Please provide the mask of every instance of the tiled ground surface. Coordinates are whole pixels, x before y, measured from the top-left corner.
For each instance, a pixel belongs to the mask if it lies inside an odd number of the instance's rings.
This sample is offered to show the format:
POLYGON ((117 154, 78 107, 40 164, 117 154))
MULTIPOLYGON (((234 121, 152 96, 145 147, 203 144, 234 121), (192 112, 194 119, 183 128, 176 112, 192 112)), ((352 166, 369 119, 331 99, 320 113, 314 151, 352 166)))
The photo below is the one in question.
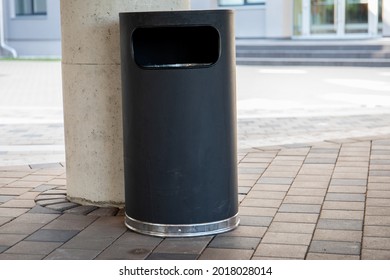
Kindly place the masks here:
POLYGON ((192 238, 159 238, 137 234, 126 229, 122 210, 112 208, 80 207, 65 200, 66 174, 62 164, 37 165, 0 168, 0 259, 390 259, 390 135, 377 137, 327 141, 319 143, 244 149, 239 151, 239 193, 241 225, 235 230, 221 235, 192 238))

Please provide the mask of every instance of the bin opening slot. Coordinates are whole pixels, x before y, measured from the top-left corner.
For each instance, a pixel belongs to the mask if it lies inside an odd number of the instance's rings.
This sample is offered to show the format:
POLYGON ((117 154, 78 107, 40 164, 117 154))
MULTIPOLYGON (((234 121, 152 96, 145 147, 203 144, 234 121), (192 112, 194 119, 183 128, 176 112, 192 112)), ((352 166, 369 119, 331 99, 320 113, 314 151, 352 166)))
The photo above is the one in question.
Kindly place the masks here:
POLYGON ((220 38, 219 33, 213 26, 203 26, 175 27, 161 27, 151 28, 153 27, 137 28, 132 35, 132 40, 134 60, 138 66, 146 68, 173 68, 200 67, 209 66, 217 62, 220 52, 220 38))

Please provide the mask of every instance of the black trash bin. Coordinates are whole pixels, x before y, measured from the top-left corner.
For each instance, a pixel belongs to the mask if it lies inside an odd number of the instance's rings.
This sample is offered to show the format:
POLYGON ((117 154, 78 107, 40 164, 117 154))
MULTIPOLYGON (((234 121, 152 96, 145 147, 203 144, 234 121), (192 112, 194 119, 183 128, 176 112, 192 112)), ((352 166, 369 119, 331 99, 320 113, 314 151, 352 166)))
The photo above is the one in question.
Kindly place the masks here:
POLYGON ((125 13, 120 13, 124 146, 125 200, 126 226, 135 231, 156 236, 195 236, 220 233, 236 228, 239 222, 238 213, 236 146, 235 67, 235 52, 233 22, 233 12, 226 10, 186 11, 125 13))

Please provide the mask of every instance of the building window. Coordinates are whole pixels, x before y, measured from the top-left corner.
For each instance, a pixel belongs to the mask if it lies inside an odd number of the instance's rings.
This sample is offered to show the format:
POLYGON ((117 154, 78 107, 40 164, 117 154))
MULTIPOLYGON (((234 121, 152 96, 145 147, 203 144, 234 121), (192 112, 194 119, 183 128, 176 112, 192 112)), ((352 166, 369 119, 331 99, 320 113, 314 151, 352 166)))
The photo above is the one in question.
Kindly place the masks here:
POLYGON ((233 6, 250 5, 265 5, 266 0, 219 0, 218 2, 219 6, 233 6))
POLYGON ((15 0, 15 12, 16 16, 28 16, 43 15, 47 15, 47 5, 46 0, 15 0))

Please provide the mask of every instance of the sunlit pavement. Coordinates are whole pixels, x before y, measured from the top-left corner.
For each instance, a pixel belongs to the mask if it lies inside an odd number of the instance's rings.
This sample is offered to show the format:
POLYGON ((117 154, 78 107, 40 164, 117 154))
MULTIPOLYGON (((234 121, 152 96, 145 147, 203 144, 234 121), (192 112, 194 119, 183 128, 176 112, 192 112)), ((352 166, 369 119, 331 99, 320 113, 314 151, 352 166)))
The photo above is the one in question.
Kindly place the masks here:
POLYGON ((240 226, 233 231, 223 234, 192 238, 164 238, 141 235, 130 231, 124 226, 124 209, 83 206, 68 201, 66 194, 66 171, 63 163, 64 159, 60 69, 60 62, 0 62, 0 259, 180 259, 232 259, 236 260, 287 259, 390 259, 390 181, 389 84, 386 69, 361 68, 259 67, 238 67, 238 125, 239 129, 238 188, 240 226))
MULTIPOLYGON (((240 148, 257 147, 286 144, 303 143, 332 139, 386 134, 390 132, 390 70, 386 68, 310 67, 275 67, 237 66, 237 77, 238 143, 240 148)), ((0 166, 33 163, 61 162, 65 160, 64 151, 63 118, 61 87, 61 62, 13 61, 0 61, 0 166)))

